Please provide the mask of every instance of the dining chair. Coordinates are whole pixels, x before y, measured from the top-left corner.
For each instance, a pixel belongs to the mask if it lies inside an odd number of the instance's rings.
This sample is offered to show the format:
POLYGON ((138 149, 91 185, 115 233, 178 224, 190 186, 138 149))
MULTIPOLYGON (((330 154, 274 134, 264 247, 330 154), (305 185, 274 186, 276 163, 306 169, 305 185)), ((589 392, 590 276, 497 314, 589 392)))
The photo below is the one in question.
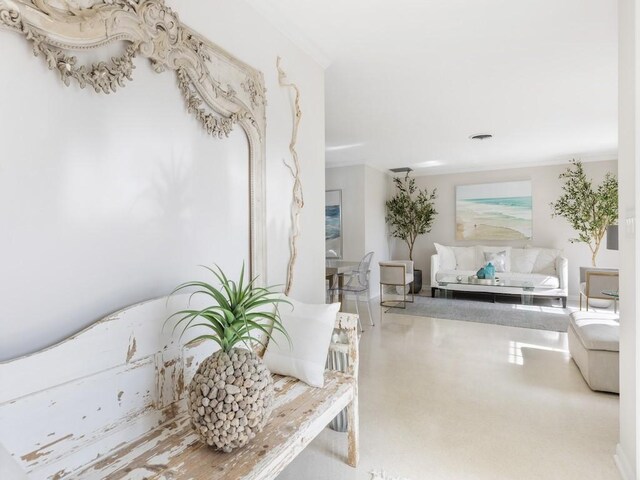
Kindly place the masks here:
POLYGON ((586 281, 580 284, 580 300, 579 302, 580 310, 582 310, 582 298, 586 297, 586 310, 589 311, 589 302, 591 299, 614 300, 614 310, 617 310, 615 300, 612 296, 604 294, 605 291, 617 292, 619 288, 619 273, 615 271, 586 270, 586 281))
POLYGON ((413 292, 411 292, 411 300, 407 300, 407 290, 410 290, 409 286, 414 280, 414 261, 399 261, 387 261, 379 262, 380 270, 380 306, 385 307, 406 308, 406 303, 413 303, 415 298, 413 292), (403 299, 399 300, 383 301, 384 286, 391 286, 396 288, 401 287, 403 291, 403 299))
POLYGON ((357 267, 350 272, 344 274, 341 280, 338 274, 334 275, 330 290, 332 295, 339 294, 346 298, 347 294, 353 294, 355 297, 355 307, 360 330, 364 331, 360 320, 359 307, 360 295, 364 292, 371 325, 375 326, 370 307, 370 290, 369 286, 370 270, 370 265, 375 252, 368 252, 362 259, 357 267))

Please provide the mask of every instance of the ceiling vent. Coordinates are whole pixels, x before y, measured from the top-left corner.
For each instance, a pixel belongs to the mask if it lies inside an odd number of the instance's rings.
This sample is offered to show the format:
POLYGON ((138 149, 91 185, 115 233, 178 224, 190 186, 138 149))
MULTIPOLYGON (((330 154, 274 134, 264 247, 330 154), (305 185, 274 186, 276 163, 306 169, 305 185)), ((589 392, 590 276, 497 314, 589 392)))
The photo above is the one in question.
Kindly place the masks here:
POLYGON ((397 173, 401 173, 408 172, 406 173, 413 171, 411 168, 407 167, 401 167, 399 168, 393 168, 389 170, 392 172, 397 173))
POLYGON ((482 140, 491 139, 493 136, 490 134, 473 134, 475 135, 471 135, 469 138, 473 140, 482 140))

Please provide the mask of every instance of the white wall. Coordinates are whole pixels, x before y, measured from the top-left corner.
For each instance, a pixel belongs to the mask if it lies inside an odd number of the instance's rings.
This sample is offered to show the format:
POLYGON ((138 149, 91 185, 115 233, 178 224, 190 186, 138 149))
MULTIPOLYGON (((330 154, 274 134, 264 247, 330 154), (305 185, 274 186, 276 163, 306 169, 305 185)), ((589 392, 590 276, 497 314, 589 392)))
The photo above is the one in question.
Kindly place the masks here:
POLYGON ((626 226, 628 221, 635 222, 636 212, 640 211, 640 196, 637 191, 640 171, 637 167, 640 155, 638 148, 638 126, 637 116, 640 109, 638 92, 640 80, 636 72, 640 66, 638 56, 640 49, 638 34, 640 26, 640 12, 636 0, 619 0, 619 7, 619 164, 620 186, 620 252, 622 260, 620 268, 620 441, 616 451, 616 461, 624 479, 629 480, 640 478, 637 466, 639 441, 637 402, 640 369, 637 363, 638 330, 636 326, 639 299, 638 293, 640 269, 638 265, 639 257, 636 253, 639 237, 634 229, 626 226))
POLYGON ((367 252, 374 251, 371 268, 370 285, 370 292, 372 297, 379 296, 379 271, 378 262, 389 259, 389 246, 386 234, 385 217, 385 203, 387 195, 388 177, 385 173, 364 165, 357 166, 326 168, 326 190, 342 189, 343 223, 343 259, 348 260, 359 261, 367 252))
POLYGON ((371 296, 379 296, 379 287, 380 273, 378 262, 390 259, 389 239, 386 234, 387 230, 385 218, 386 214, 386 203, 389 176, 376 169, 367 166, 364 171, 365 181, 365 252, 374 251, 373 264, 371 271, 371 296))
MULTIPOLYGON (((204 275, 195 265, 217 263, 234 274, 248 255, 247 143, 240 129, 224 141, 207 137, 198 123, 187 113, 173 73, 155 74, 145 59, 135 59, 134 81, 116 94, 102 95, 75 87, 64 88, 55 72, 49 71, 41 59, 33 57, 29 44, 19 35, 0 30, 4 62, 0 68, 0 138, 4 149, 0 161, 0 296, 0 361, 30 352, 59 341, 112 311, 136 302, 168 293, 177 283, 204 275)), ((301 222, 302 231, 293 296, 309 302, 323 302, 324 120, 324 70, 241 0, 223 0, 215 2, 172 1, 182 20, 217 44, 264 73, 267 90, 267 173, 268 283, 285 283, 292 181, 282 161, 288 154, 292 118, 290 93, 278 86, 275 65, 279 54, 290 79, 298 84, 302 93, 303 118, 298 141, 305 201, 301 222)))
MULTIPOLYGON (((481 242, 485 244, 504 244, 518 246, 529 245, 560 248, 569 260, 569 294, 574 296, 578 294, 579 266, 591 266, 591 252, 586 244, 570 244, 567 239, 575 236, 569 224, 563 218, 551 218, 550 203, 561 195, 561 182, 557 176, 565 170, 565 165, 526 168, 416 177, 419 188, 437 188, 438 195, 436 206, 438 213, 431 232, 418 238, 414 250, 414 259, 417 268, 423 269, 423 278, 426 286, 430 277, 430 256, 435 253, 434 242, 449 245, 471 245, 479 242, 460 242, 455 240, 455 186, 460 185, 531 179, 533 191, 533 239, 529 241, 489 242, 481 242)), ((598 183, 607 171, 617 173, 617 161, 585 163, 585 172, 598 183)), ((603 245, 598 257, 598 267, 618 267, 618 252, 606 250, 603 245)), ((396 240, 393 244, 393 258, 408 258, 407 246, 403 243, 396 240)), ((390 195, 394 194, 391 188, 390 195)))

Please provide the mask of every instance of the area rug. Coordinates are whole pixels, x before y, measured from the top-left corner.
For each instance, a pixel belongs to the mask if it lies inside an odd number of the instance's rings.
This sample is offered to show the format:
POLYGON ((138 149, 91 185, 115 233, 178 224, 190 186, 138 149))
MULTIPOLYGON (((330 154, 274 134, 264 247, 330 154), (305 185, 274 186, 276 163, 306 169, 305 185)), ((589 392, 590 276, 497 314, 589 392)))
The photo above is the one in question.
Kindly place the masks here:
POLYGON ((370 480, 409 480, 408 478, 402 477, 390 476, 386 474, 384 470, 375 470, 370 472, 371 478, 370 476, 370 480))
POLYGON ((487 301, 479 301, 462 298, 452 299, 425 297, 416 297, 414 303, 408 303, 406 309, 396 308, 389 309, 388 313, 419 316, 518 327, 563 332, 567 331, 570 310, 557 307, 545 302, 528 306, 510 303, 494 303, 487 301))

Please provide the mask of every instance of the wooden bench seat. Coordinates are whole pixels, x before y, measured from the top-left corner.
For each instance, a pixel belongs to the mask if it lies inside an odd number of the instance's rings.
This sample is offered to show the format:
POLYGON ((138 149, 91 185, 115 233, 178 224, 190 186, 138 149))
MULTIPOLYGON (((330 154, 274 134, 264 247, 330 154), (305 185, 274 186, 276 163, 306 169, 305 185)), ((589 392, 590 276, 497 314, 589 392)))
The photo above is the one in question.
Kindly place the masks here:
POLYGON ((38 353, 0 364, 0 384, 8 387, 0 390, 0 441, 29 478, 58 480, 65 478, 94 479, 273 479, 321 432, 342 409, 348 408, 349 424, 347 462, 355 467, 358 458, 357 369, 357 316, 338 313, 336 326, 350 341, 333 347, 349 355, 350 373, 325 371, 325 388, 314 388, 290 377, 274 376, 276 395, 274 410, 264 430, 246 446, 229 454, 218 452, 202 444, 192 430, 186 412, 185 388, 201 361, 213 351, 212 343, 200 343, 191 347, 162 329, 163 320, 172 312, 184 307, 187 296, 176 296, 167 303, 166 299, 152 300, 123 310, 100 321, 72 338, 38 353))
POLYGON ((274 376, 276 383, 276 403, 271 419, 263 431, 245 447, 228 454, 212 450, 198 440, 190 425, 188 416, 181 416, 167 425, 154 430, 132 443, 80 473, 81 478, 107 478, 115 480, 133 478, 162 479, 260 479, 273 478, 345 407, 353 400, 354 378, 337 372, 327 372, 325 387, 319 390, 289 377, 274 376))

